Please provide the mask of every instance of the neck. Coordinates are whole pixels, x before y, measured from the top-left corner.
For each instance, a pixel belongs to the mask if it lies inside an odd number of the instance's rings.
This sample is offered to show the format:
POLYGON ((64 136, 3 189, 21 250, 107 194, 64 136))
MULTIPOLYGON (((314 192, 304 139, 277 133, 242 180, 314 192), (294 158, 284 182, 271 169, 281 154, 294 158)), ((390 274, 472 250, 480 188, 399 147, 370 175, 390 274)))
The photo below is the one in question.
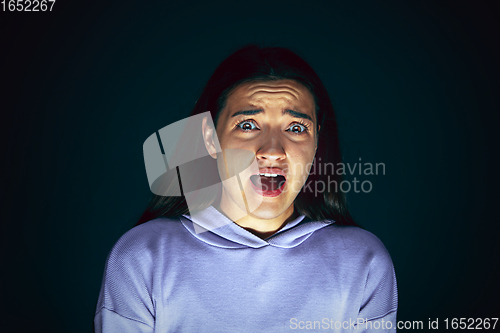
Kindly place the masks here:
POLYGON ((260 218, 257 216, 248 214, 233 203, 229 203, 227 199, 225 200, 225 196, 222 196, 219 204, 215 206, 220 212, 240 226, 260 238, 265 239, 274 234, 289 222, 298 217, 299 213, 295 212, 293 203, 283 212, 277 216, 272 218, 260 218))
MULTIPOLYGON (((262 223, 256 226, 253 226, 253 223, 247 223, 247 221, 239 221, 234 222, 236 223, 248 231, 260 238, 265 239, 273 235, 288 223, 298 217, 298 215, 296 212, 292 212, 292 214, 282 222, 276 227, 263 228, 262 223)), ((263 221, 268 221, 267 219, 263 221)), ((266 223, 268 222, 263 222, 266 223)))

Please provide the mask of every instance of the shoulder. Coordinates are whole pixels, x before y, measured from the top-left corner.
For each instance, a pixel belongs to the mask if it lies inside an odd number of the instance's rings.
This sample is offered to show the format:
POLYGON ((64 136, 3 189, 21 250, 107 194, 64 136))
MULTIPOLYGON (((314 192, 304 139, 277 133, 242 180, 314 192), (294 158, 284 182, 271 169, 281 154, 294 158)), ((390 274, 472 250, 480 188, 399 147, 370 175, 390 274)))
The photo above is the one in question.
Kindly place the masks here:
POLYGON ((336 254, 334 257, 342 262, 349 271, 356 270, 357 274, 363 277, 364 298, 361 308, 364 312, 364 318, 374 318, 379 315, 386 314, 397 309, 397 285, 395 272, 392 260, 388 251, 380 239, 372 233, 358 227, 332 225, 325 228, 324 243, 330 244, 332 249, 336 254))
POLYGON ((392 261, 389 253, 381 240, 377 236, 370 232, 361 228, 353 226, 343 226, 332 224, 327 227, 321 229, 321 235, 320 235, 322 243, 332 248, 333 251, 340 254, 341 253, 348 256, 362 258, 372 264, 377 265, 392 266, 392 261))
POLYGON ((149 221, 134 227, 123 234, 114 245, 109 254, 109 260, 133 260, 136 258, 144 262, 148 261, 168 243, 170 239, 176 235, 184 233, 185 229, 181 224, 179 218, 175 217, 169 218, 161 217, 156 219, 149 221))

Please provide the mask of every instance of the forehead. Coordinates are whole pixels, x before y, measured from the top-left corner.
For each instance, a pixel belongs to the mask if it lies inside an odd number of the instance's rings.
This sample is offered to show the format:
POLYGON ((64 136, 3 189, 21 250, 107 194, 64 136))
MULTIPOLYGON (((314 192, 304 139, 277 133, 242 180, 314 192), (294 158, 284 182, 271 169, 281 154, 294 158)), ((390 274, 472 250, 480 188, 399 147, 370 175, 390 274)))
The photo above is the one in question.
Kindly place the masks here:
POLYGON ((243 83, 237 86, 229 95, 226 101, 226 107, 239 107, 245 104, 256 105, 264 105, 271 103, 283 104, 283 105, 300 107, 304 111, 313 111, 315 106, 313 94, 305 86, 298 82, 293 80, 271 80, 267 81, 252 81, 243 83))

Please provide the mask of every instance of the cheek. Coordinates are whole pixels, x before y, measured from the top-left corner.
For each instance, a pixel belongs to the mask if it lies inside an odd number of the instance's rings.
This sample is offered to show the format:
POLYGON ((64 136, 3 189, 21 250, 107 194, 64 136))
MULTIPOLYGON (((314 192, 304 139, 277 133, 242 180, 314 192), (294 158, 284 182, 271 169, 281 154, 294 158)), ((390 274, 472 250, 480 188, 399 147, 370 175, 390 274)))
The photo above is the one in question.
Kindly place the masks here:
POLYGON ((301 149, 297 149, 291 154, 290 155, 290 159, 292 162, 298 169, 302 169, 304 173, 308 174, 308 172, 312 164, 315 154, 315 148, 312 144, 310 147, 308 146, 301 149))
POLYGON ((217 130, 216 133, 219 143, 222 149, 226 144, 226 140, 227 136, 224 132, 219 132, 221 131, 217 130))
POLYGON ((289 160, 290 166, 293 176, 293 180, 290 184, 293 190, 297 192, 301 189, 309 176, 309 172, 312 166, 315 151, 314 147, 310 147, 302 149, 296 149, 293 154, 289 154, 289 160))
POLYGON ((233 133, 229 132, 220 132, 222 133, 217 133, 221 149, 236 148, 240 148, 244 147, 244 146, 237 137, 234 136, 233 133))

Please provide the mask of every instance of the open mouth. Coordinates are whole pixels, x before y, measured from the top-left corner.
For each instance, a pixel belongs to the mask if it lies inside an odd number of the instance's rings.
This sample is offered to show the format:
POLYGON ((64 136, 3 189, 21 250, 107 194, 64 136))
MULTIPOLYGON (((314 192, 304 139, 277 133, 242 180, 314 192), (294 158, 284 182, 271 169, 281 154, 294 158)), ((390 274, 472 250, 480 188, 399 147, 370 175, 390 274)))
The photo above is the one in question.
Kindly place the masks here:
POLYGON ((286 179, 283 175, 267 173, 259 173, 261 174, 251 176, 250 179, 256 190, 261 194, 265 196, 276 196, 280 194, 285 183, 286 183, 286 179))

